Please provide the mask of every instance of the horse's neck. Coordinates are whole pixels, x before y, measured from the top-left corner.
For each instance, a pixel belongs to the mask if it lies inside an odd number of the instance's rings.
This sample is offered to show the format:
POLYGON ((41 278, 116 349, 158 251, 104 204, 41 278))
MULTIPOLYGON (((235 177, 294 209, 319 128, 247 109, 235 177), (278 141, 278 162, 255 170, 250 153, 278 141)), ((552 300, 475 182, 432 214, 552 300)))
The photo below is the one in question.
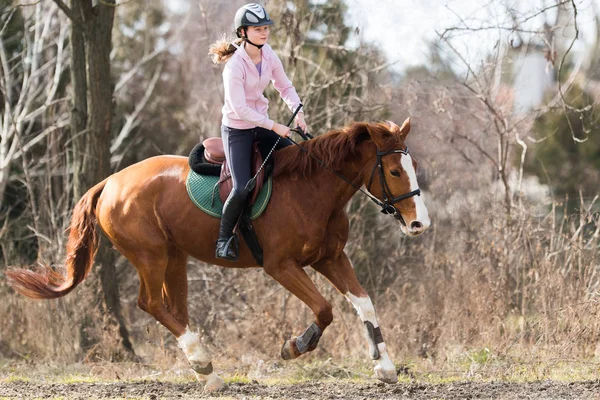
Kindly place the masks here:
POLYGON ((351 184, 338 176, 334 176, 330 171, 324 171, 324 174, 330 176, 334 183, 331 191, 334 198, 338 200, 338 207, 344 207, 363 184, 366 173, 369 173, 372 169, 375 156, 376 156, 377 148, 373 142, 370 140, 360 144, 360 150, 358 159, 351 159, 349 156, 346 160, 345 165, 339 173, 345 178, 353 184, 351 184))
MULTIPOLYGON (((340 177, 334 175, 331 171, 324 170, 323 172, 314 177, 319 184, 320 192, 324 198, 328 198, 333 208, 343 208, 348 202, 357 190, 351 184, 345 181, 340 177)), ((340 172, 341 175, 356 186, 360 186, 360 183, 356 182, 357 178, 355 174, 351 174, 340 172)))
MULTIPOLYGON (((343 208, 350 200, 362 184, 366 168, 369 161, 369 157, 363 154, 369 154, 370 147, 366 144, 361 150, 361 156, 359 160, 353 160, 348 157, 345 164, 341 169, 337 171, 342 177, 338 176, 330 170, 320 166, 318 170, 305 184, 309 187, 298 187, 300 193, 312 193, 319 198, 321 203, 326 202, 332 211, 343 208), (317 188, 317 190, 311 190, 310 187, 317 188)), ((376 150, 374 144, 372 152, 374 156, 376 150)))

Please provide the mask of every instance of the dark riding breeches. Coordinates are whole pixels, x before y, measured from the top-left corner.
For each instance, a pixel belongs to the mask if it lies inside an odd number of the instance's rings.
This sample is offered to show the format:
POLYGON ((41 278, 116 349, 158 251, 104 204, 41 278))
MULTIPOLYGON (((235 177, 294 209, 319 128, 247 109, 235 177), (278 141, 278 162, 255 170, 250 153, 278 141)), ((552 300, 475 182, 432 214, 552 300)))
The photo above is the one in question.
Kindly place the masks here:
MULTIPOLYGON (((247 182, 251 179, 252 175, 251 166, 252 145, 255 139, 271 148, 275 143, 279 135, 273 131, 264 128, 258 127, 250 129, 240 129, 232 128, 222 125, 221 130, 221 134, 225 153, 233 182, 233 188, 239 193, 244 193, 247 182)), ((286 147, 293 143, 286 138, 282 138, 278 144, 276 150, 286 147)))

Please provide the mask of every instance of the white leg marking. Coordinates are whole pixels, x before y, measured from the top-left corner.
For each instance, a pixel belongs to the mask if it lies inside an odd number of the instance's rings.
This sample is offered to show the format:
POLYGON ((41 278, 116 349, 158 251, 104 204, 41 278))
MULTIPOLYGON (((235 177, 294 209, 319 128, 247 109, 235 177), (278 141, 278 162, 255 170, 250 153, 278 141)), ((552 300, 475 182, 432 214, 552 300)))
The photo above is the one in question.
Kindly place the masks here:
POLYGON ((224 380, 213 371, 207 375, 203 375, 197 372, 197 368, 204 369, 211 363, 211 359, 200 342, 198 334, 193 332, 187 326, 185 333, 176 340, 186 356, 196 376, 199 381, 206 380, 204 391, 206 392, 210 392, 218 390, 225 386, 224 380))
POLYGON ((184 335, 180 336, 177 340, 180 347, 182 349, 188 360, 191 364, 198 363, 205 364, 205 365, 212 361, 210 357, 201 344, 199 338, 198 334, 193 332, 187 327, 184 335))
POLYGON ((363 322, 368 321, 372 323, 374 327, 378 327, 378 323, 376 319, 375 310, 371 300, 369 296, 361 298, 357 297, 350 293, 347 293, 346 296, 353 305, 360 317, 363 322))
MULTIPOLYGON (((377 344, 380 354, 380 358, 375 361, 375 373, 378 379, 390 383, 397 382, 397 376, 395 367, 390 358, 385 343, 377 344)), ((346 293, 346 296, 353 305, 363 322, 368 321, 372 323, 375 328, 379 326, 376 317, 374 306, 369 296, 365 297, 357 297, 350 293, 346 293)))
MULTIPOLYGON (((413 191, 419 188, 415 171, 410 154, 402 154, 401 159, 401 164, 404 170, 407 174, 409 178, 410 186, 410 191, 413 191)), ((416 210, 416 220, 422 223, 425 229, 430 226, 430 220, 428 215, 428 211, 425 205, 421 194, 420 196, 413 196, 411 199, 414 201, 416 210)))

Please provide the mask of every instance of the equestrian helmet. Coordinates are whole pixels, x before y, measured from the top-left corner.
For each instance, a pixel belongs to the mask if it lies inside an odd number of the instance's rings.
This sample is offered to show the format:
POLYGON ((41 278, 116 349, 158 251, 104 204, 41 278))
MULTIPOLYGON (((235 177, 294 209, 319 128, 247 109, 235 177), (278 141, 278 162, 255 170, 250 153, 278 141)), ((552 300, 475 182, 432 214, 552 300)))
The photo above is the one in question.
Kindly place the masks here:
POLYGON ((255 3, 250 3, 239 8, 235 15, 234 21, 234 25, 237 36, 241 38, 239 29, 243 27, 244 28, 250 26, 257 26, 272 25, 273 23, 264 7, 255 3))

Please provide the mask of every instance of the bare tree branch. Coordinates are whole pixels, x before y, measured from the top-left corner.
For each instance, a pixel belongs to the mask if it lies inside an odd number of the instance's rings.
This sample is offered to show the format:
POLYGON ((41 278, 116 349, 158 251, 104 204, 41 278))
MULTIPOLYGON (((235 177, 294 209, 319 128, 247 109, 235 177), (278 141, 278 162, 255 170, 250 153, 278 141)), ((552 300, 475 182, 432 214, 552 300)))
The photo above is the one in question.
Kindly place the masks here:
POLYGON ((1 30, 0 31, 0 36, 3 35, 11 20, 16 10, 16 8, 12 8, 10 12, 10 14, 6 20, 1 30))
POLYGON ((78 20, 77 19, 70 8, 61 0, 53 0, 53 1, 64 13, 71 21, 72 23, 77 24, 78 24, 78 20))
POLYGON ((143 97, 137 104, 133 112, 128 116, 124 125, 118 135, 113 142, 110 149, 111 154, 117 151, 122 144, 124 140, 128 137, 132 130, 138 124, 137 119, 139 114, 145 107, 154 91, 154 89, 162 72, 163 64, 161 63, 157 66, 152 78, 147 87, 143 97))
POLYGON ((567 122, 571 132, 572 138, 575 142, 581 143, 586 142, 589 138, 589 136, 581 139, 576 137, 572 124, 569 117, 569 112, 565 97, 562 88, 561 75, 567 55, 569 54, 574 44, 579 38, 579 30, 577 20, 578 11, 574 0, 570 0, 572 5, 574 14, 573 17, 574 27, 575 31, 575 35, 568 48, 564 54, 561 60, 558 72, 558 90, 567 122))
POLYGON ((188 14, 183 22, 179 26, 178 30, 169 38, 163 46, 159 48, 155 48, 151 53, 145 55, 125 74, 121 76, 119 80, 115 86, 115 93, 119 92, 126 84, 139 70, 143 66, 147 63, 152 60, 157 56, 163 53, 168 50, 170 46, 181 38, 181 35, 190 20, 191 14, 188 14))
POLYGON ((458 17, 465 26, 466 27, 451 27, 444 30, 441 35, 441 39, 445 39, 447 34, 454 32, 474 32, 492 30, 500 30, 513 32, 538 34, 543 33, 543 30, 528 30, 519 28, 519 26, 540 15, 545 13, 549 10, 556 8, 569 3, 572 0, 564 0, 560 2, 543 8, 521 20, 516 20, 515 16, 511 13, 514 23, 512 26, 505 25, 505 26, 490 25, 477 27, 469 27, 466 23, 457 13, 447 7, 452 12, 458 17))
MULTIPOLYGON (((25 20, 25 29, 11 38, 0 37, 0 61, 3 73, 0 78, 0 85, 4 94, 3 116, 0 121, 0 202, 3 200, 5 188, 10 178, 11 165, 20 158, 24 168, 28 168, 28 161, 24 159, 25 153, 34 145, 40 142, 51 132, 62 125, 56 122, 63 117, 58 106, 65 99, 56 99, 60 84, 60 77, 64 69, 64 62, 67 56, 64 50, 67 29, 56 16, 58 8, 51 3, 38 3, 30 17, 25 20), (40 133, 33 133, 40 116, 47 112, 49 107, 55 107, 56 114, 49 116, 45 123, 48 128, 40 133), (17 55, 8 55, 6 41, 16 39, 23 41, 23 50, 17 55)), ((26 175, 25 184, 29 186, 31 182, 26 175)), ((35 205, 31 205, 35 217, 37 213, 35 205)))

